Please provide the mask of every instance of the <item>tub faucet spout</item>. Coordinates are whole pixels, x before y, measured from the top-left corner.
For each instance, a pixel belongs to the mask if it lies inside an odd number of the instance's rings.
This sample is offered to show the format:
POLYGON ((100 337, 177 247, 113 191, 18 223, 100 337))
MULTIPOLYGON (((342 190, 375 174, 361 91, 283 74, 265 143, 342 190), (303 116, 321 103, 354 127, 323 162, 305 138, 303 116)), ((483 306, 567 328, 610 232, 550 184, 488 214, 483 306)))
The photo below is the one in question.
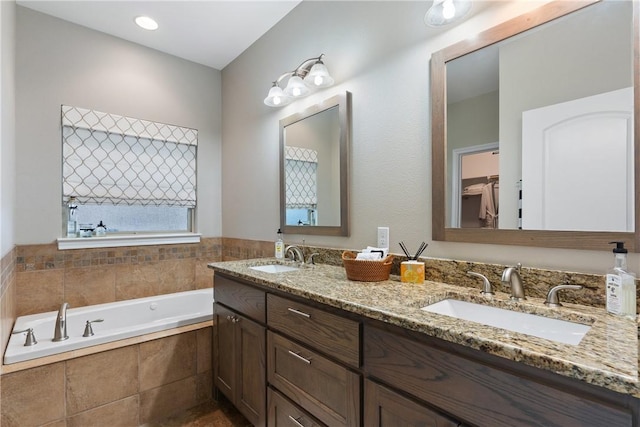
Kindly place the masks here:
POLYGON ((64 302, 61 306, 58 312, 55 325, 54 336, 53 341, 56 342, 63 341, 69 338, 67 334, 67 325, 66 314, 68 307, 68 303, 64 302))

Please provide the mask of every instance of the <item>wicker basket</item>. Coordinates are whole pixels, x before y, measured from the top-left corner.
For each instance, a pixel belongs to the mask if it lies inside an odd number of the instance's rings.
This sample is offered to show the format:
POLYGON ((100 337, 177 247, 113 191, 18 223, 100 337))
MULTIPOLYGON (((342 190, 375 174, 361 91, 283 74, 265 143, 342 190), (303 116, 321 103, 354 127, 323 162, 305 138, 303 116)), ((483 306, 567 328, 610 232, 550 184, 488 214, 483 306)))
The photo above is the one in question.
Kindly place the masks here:
POLYGON ((369 282, 388 281, 393 262, 393 255, 388 255, 383 261, 363 260, 356 260, 357 253, 349 251, 344 251, 342 255, 343 262, 346 272, 347 277, 349 280, 369 282))

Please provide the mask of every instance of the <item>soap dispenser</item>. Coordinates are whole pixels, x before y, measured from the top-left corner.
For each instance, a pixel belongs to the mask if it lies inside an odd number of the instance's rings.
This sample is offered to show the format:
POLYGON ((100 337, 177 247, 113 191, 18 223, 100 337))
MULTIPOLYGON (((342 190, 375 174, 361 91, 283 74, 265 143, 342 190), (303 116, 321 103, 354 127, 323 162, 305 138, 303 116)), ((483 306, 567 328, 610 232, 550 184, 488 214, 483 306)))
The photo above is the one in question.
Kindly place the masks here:
POLYGON ((627 250, 624 246, 624 242, 619 241, 609 242, 617 246, 613 249, 614 257, 614 267, 607 272, 606 279, 606 308, 609 313, 633 319, 636 317, 636 291, 635 274, 627 271, 627 250))
POLYGON ((284 259, 284 243, 281 229, 278 229, 277 234, 277 239, 275 243, 275 257, 278 259, 284 259))
POLYGON ((75 197, 70 196, 68 200, 67 207, 67 237, 72 238, 77 237, 79 229, 78 230, 77 206, 75 197))

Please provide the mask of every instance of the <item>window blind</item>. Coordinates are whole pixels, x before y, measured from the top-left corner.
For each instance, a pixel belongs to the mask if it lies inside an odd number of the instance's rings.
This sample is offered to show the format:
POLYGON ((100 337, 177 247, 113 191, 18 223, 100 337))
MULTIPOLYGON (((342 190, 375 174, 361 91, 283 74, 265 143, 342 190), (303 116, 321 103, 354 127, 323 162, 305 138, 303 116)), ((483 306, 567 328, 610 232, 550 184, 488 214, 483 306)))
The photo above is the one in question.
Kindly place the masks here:
POLYGON ((63 196, 65 201, 72 195, 82 204, 145 205, 196 207, 196 180, 197 130, 63 105, 61 109, 63 160, 63 196))
POLYGON ((292 209, 301 208, 315 208, 317 205, 317 151, 299 147, 287 146, 285 152, 286 190, 286 208, 292 209))

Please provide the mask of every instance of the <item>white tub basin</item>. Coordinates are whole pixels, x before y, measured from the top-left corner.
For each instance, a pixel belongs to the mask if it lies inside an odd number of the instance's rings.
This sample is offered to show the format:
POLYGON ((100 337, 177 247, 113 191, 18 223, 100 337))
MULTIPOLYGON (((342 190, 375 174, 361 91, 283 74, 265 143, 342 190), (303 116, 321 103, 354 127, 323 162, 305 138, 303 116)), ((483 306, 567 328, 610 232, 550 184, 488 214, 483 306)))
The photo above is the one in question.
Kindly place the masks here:
POLYGON ((278 264, 269 264, 271 265, 266 265, 252 266, 248 268, 262 272, 273 273, 282 273, 286 272, 295 271, 299 268, 290 266, 278 264))
POLYGON ((433 304, 420 308, 425 311, 483 324, 489 326, 534 336, 570 345, 578 345, 586 333, 590 330, 591 326, 532 314, 503 309, 486 305, 450 299, 446 299, 433 304))

